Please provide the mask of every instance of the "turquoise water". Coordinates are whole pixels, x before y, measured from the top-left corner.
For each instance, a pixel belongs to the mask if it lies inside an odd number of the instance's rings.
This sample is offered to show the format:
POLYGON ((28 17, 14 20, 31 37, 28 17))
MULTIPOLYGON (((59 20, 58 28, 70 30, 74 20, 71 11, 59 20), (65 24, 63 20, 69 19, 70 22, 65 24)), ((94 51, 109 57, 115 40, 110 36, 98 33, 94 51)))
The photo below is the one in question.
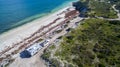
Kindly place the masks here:
POLYGON ((48 14, 55 12, 55 11, 60 9, 69 3, 73 1, 77 1, 75 0, 0 0, 0 34, 2 34, 2 33, 7 31, 11 29, 22 25, 28 23, 28 22, 33 20, 37 18, 39 18, 48 14))

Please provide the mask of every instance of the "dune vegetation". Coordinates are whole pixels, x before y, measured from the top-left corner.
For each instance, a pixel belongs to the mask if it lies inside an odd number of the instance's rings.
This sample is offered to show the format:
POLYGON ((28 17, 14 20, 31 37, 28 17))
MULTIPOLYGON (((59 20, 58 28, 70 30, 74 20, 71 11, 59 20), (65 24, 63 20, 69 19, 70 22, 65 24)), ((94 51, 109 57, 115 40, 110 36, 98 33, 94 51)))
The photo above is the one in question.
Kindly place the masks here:
POLYGON ((58 49, 56 49, 56 46, 51 46, 46 50, 45 50, 43 55, 41 57, 45 60, 50 63, 50 67, 61 67, 61 65, 64 67, 120 67, 120 21, 116 20, 106 20, 106 18, 108 18, 112 19, 117 18, 117 14, 112 7, 113 5, 117 5, 115 6, 119 11, 120 6, 119 5, 120 1, 118 0, 80 0, 80 3, 84 4, 84 6, 87 6, 88 11, 84 13, 90 18, 80 22, 80 25, 75 29, 71 29, 73 30, 66 35, 61 38, 62 42, 60 42, 60 45, 58 49), (105 19, 100 19, 100 17, 102 17, 105 19), (54 51, 54 53, 51 52, 54 51), (52 54, 52 58, 51 56, 52 54))

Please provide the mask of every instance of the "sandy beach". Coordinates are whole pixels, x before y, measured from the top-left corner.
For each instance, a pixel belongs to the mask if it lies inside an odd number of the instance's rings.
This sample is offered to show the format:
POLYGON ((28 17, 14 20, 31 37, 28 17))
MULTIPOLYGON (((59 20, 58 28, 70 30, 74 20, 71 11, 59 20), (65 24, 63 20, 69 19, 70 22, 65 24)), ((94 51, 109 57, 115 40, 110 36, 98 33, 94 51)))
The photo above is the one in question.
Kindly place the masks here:
POLYGON ((44 16, 44 17, 37 19, 33 21, 31 21, 31 22, 17 28, 11 30, 1 35, 0 36, 0 48, 1 46, 0 51, 1 51, 5 49, 6 47, 11 46, 13 46, 11 45, 19 42, 23 40, 28 37, 39 29, 43 26, 47 25, 59 17, 57 15, 68 8, 72 6, 67 7, 69 6, 67 6, 62 9, 60 9, 60 10, 48 15, 49 16, 44 16))
MULTIPOLYGON (((1 62, 0 60, 0 65, 4 65, 3 66, 10 63, 10 67, 14 67, 17 63, 18 67, 39 67, 39 64, 42 65, 41 67, 45 67, 45 65, 42 60, 37 60, 40 56, 42 54, 41 51, 33 57, 29 59, 24 59, 24 60, 19 57, 19 52, 20 52, 25 49, 36 43, 41 39, 49 39, 50 36, 54 37, 54 32, 52 31, 56 31, 62 28, 63 28, 64 25, 68 23, 66 22, 70 22, 70 20, 74 20, 72 19, 78 17, 80 13, 74 8, 76 7, 73 7, 71 3, 68 5, 67 5, 56 11, 41 18, 36 19, 26 24, 19 27, 13 29, 9 31, 4 33, 5 34, 0 35, 0 58, 1 62), (29 62, 24 65, 22 65, 26 62, 29 62), (10 61, 14 63, 11 64, 10 61), (12 61, 15 60, 15 62, 12 61), (37 62, 38 64, 36 64, 37 62), (35 65, 37 66, 34 66, 35 65)), ((55 38, 53 38, 50 42, 49 44, 54 42, 55 39, 59 37, 61 36, 59 36, 55 38)), ((45 46, 44 49, 46 49, 45 46)), ((75 22, 77 22, 76 20, 75 22)))

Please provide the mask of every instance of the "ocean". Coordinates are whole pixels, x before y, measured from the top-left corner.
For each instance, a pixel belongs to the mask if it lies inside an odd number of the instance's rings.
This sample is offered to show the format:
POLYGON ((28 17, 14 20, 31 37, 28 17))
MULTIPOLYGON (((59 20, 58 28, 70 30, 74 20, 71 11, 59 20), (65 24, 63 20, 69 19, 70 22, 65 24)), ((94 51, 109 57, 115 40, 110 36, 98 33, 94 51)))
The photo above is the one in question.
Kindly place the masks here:
POLYGON ((52 13, 53 10, 59 10, 61 5, 62 5, 62 6, 67 4, 73 1, 77 1, 75 0, 0 0, 0 34, 5 33, 3 32, 7 32, 7 31, 22 25, 28 23, 33 20, 44 16, 47 14, 52 13))

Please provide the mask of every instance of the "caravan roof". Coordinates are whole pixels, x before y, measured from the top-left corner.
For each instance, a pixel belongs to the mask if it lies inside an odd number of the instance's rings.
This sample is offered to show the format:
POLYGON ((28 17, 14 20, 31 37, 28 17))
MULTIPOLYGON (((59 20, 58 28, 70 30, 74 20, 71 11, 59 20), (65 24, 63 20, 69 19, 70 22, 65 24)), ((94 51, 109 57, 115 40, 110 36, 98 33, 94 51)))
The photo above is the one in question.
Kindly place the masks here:
POLYGON ((34 44, 34 45, 26 49, 28 51, 32 54, 30 55, 33 55, 39 50, 43 47, 37 43, 34 44))

